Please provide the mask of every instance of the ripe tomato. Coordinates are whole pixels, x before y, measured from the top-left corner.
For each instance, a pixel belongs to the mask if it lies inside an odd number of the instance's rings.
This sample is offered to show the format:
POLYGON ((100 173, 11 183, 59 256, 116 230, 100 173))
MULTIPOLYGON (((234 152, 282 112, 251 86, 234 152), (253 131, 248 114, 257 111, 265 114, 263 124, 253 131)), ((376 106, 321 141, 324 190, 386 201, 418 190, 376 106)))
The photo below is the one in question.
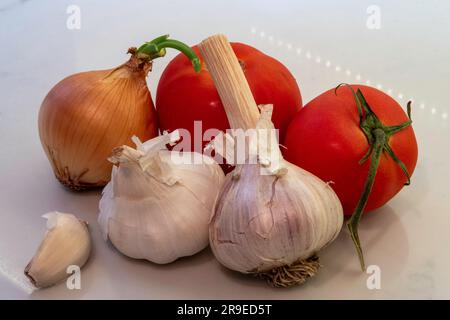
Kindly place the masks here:
POLYGON ((318 176, 325 181, 330 181, 343 206, 345 215, 353 215, 346 223, 359 257, 362 270, 366 269, 358 232, 358 226, 362 214, 383 205, 402 189, 403 185, 408 184, 415 167, 418 155, 417 144, 410 117, 410 106, 408 102, 408 117, 398 103, 389 96, 374 88, 360 85, 347 85, 347 87, 327 91, 311 101, 298 113, 288 128, 285 143, 285 156, 287 160, 318 176))
MULTIPOLYGON (((361 128, 357 105, 351 88, 341 87, 335 93, 334 89, 328 90, 311 101, 297 114, 289 126, 284 144, 286 148, 284 154, 287 160, 318 176, 325 181, 332 181, 332 186, 341 201, 346 215, 351 215, 355 209, 361 196, 368 173, 370 162, 370 158, 362 164, 358 163, 369 149, 368 139, 361 128)), ((401 190, 407 179, 401 168, 385 150, 381 156, 373 187, 365 207, 366 212, 382 206, 401 190)), ((398 103, 388 95, 374 88, 361 85, 351 85, 354 90, 360 89, 372 110, 383 124, 387 126, 393 126, 408 121, 408 117, 398 103)), ((414 172, 418 154, 416 138, 412 126, 407 126, 390 137, 388 142, 395 155, 403 162, 410 175, 414 172)))
MULTIPOLYGON (((195 73, 190 62, 184 55, 180 54, 171 61, 162 74, 157 88, 156 105, 161 131, 171 131, 181 128, 187 129, 191 133, 192 150, 201 151, 195 149, 193 140, 199 138, 194 136, 194 121, 202 121, 202 136, 207 129, 214 128, 224 131, 229 128, 227 117, 211 76, 203 63, 201 73, 195 73)), ((300 91, 295 79, 286 67, 278 61, 271 57, 250 46, 240 43, 231 43, 238 58, 257 104, 274 104, 272 119, 276 128, 280 129, 280 141, 284 138, 287 127, 295 114, 302 107, 302 101, 300 91)), ((199 57, 203 61, 199 50, 195 45, 194 50, 199 57)), ((206 141, 196 147, 204 147, 208 141, 206 141)))

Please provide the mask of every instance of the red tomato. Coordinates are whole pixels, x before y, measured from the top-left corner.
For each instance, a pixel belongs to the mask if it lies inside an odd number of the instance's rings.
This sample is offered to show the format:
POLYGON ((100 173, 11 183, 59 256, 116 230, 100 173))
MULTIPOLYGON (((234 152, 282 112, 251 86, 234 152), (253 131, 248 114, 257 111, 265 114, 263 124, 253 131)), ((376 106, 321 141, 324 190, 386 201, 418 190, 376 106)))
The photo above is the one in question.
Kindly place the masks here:
MULTIPOLYGON (((358 163, 369 149, 369 141, 360 126, 360 120, 355 98, 350 88, 341 86, 335 93, 333 89, 325 92, 308 103, 295 117, 289 126, 284 144, 287 149, 283 151, 287 160, 318 176, 325 181, 333 181, 331 185, 341 201, 346 215, 352 214, 361 196, 368 173, 372 156, 362 164, 358 163)), ((374 184, 365 207, 365 212, 375 209, 383 205, 398 193, 408 180, 401 168, 386 151, 382 151, 374 184)), ((360 89, 368 104, 379 119, 386 126, 392 126, 401 124, 409 120, 406 114, 397 102, 389 96, 377 89, 361 85, 352 85, 354 90, 360 89)), ((411 176, 417 161, 418 153, 417 144, 413 128, 409 125, 394 134, 388 139, 388 143, 395 154, 404 164, 411 176)))
MULTIPOLYGON (((227 117, 212 79, 204 64, 200 73, 195 73, 191 63, 184 55, 180 54, 171 61, 162 74, 157 88, 156 105, 161 130, 171 131, 181 128, 188 129, 191 135, 192 150, 201 151, 194 148, 194 121, 202 121, 202 136, 206 129, 214 128, 224 131, 229 128, 227 117)), ((276 128, 280 129, 280 141, 284 138, 287 127, 295 114, 302 106, 301 94, 295 79, 286 67, 278 61, 250 46, 239 43, 231 43, 233 48, 240 62, 257 104, 273 104, 274 108, 272 119, 276 128)), ((196 46, 192 47, 199 57, 203 61, 199 50, 196 46)), ((202 144, 203 148, 208 141, 202 144)))

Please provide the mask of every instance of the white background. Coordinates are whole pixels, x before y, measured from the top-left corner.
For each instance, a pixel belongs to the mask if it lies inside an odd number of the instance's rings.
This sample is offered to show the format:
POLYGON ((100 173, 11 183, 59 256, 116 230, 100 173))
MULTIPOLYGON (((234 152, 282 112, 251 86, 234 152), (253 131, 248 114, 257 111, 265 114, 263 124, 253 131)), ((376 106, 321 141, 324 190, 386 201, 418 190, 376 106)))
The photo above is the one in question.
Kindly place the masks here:
MULTIPOLYGON (((265 298, 269 299, 352 298, 450 298, 450 260, 448 246, 450 239, 449 155, 450 143, 448 93, 450 89, 450 1, 360 1, 92 1, 7 0, 0 3, 0 298, 265 298), (197 255, 163 266, 126 258, 101 239, 96 220, 99 191, 72 193, 61 187, 54 178, 38 138, 37 115, 41 101, 53 85, 67 75, 88 70, 110 68, 126 61, 126 49, 166 33, 193 45, 212 33, 226 33, 230 40, 248 43, 275 57, 288 66, 299 82, 305 103, 318 94, 343 82, 369 82, 389 91, 404 106, 409 98, 414 99, 413 121, 419 145, 419 161, 410 186, 406 188, 387 205, 364 218, 360 230, 368 264, 377 264, 381 269, 381 290, 368 290, 366 286, 367 275, 360 272, 352 244, 346 232, 320 254, 324 268, 304 286, 286 290, 269 288, 264 282, 225 270, 216 261, 208 249, 197 255), (82 271, 82 290, 67 290, 64 283, 48 289, 26 293, 22 271, 35 251, 45 231, 45 222, 40 215, 53 210, 73 213, 90 222, 94 247, 91 259, 82 271), (81 30, 68 30, 66 9, 72 3, 81 8, 81 30), (366 11, 370 5, 378 5, 381 11, 381 30, 370 30, 366 25, 369 15, 366 11)), ((175 52, 170 51, 166 58, 156 61, 147 81, 153 94, 160 74, 175 52)))

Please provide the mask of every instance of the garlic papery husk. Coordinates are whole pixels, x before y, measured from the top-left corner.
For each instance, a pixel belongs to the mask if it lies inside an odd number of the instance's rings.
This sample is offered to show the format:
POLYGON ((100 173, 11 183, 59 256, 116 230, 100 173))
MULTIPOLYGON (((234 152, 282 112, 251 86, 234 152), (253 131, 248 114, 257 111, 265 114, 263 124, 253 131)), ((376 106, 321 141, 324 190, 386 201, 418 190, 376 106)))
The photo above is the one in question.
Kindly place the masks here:
POLYGON ((36 253, 25 269, 25 274, 37 288, 50 286, 68 277, 69 274, 67 268, 70 266, 76 266, 80 268, 85 264, 89 257, 91 249, 91 240, 86 222, 80 220, 72 214, 56 212, 51 212, 42 216, 47 219, 47 232, 36 253))
MULTIPOLYGON (((213 36, 203 41, 199 46, 209 71, 214 81, 233 129, 254 130, 254 134, 248 134, 248 151, 245 147, 244 163, 237 163, 236 170, 227 176, 217 200, 214 213, 210 225, 210 243, 213 253, 220 263, 229 268, 244 273, 250 273, 266 278, 271 285, 284 287, 300 284, 316 273, 320 265, 315 254, 336 238, 341 229, 343 221, 343 211, 340 201, 330 186, 312 174, 284 160, 280 152, 275 130, 271 120, 272 109, 270 105, 263 106, 259 121, 258 109, 233 50, 224 36, 213 36)), ((232 130, 230 135, 238 140, 239 130, 232 130)), ((228 138, 226 149, 232 149, 228 138)), ((222 150, 215 150, 220 154, 222 150)))
POLYGON ((137 149, 124 146, 116 149, 111 159, 116 165, 113 169, 111 182, 105 187, 100 204, 100 214, 98 220, 105 238, 109 238, 113 245, 122 253, 133 258, 144 259, 161 264, 172 262, 180 257, 193 255, 208 246, 208 225, 217 195, 225 176, 220 167, 213 159, 195 152, 183 154, 190 156, 191 162, 183 163, 173 160, 181 154, 175 151, 169 151, 164 147, 169 142, 178 140, 175 133, 158 137, 141 144, 136 138, 137 149))

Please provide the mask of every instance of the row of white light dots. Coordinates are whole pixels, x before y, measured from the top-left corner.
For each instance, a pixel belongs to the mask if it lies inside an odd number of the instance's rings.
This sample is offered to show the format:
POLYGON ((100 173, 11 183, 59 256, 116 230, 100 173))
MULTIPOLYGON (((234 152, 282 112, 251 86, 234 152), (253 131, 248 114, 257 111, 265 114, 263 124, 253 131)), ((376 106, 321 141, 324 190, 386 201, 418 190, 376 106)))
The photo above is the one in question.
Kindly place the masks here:
MULTIPOLYGON (((263 31, 259 31, 254 27, 251 28, 251 33, 258 36, 262 39, 267 39, 270 43, 275 44, 280 47, 285 47, 288 51, 295 52, 299 57, 303 51, 301 47, 296 47, 291 43, 285 43, 281 40, 276 40, 273 35, 268 35, 263 31)), ((324 63, 327 68, 332 68, 332 63, 328 60, 323 60, 320 55, 313 57, 310 51, 306 51, 305 56, 308 60, 314 60, 318 64, 324 63)), ((339 72, 344 69, 337 63, 334 68, 335 72, 339 72)), ((352 71, 349 69, 345 69, 345 75, 349 77, 352 75, 352 71)), ((404 94, 400 92, 396 95, 398 99, 403 100, 404 98, 404 94)), ((363 81, 361 76, 358 72, 354 77, 358 81, 363 81)), ((385 92, 391 96, 395 96, 392 89, 389 89, 385 92)), ((433 115, 437 114, 437 111, 434 107, 429 110, 433 115)), ((442 119, 447 119, 448 115, 445 111, 441 115, 442 119)), ((425 109, 425 103, 422 102, 419 106, 421 109, 425 109)), ((382 84, 377 84, 376 88, 380 90, 383 88, 382 84)), ((371 81, 369 79, 365 80, 365 84, 371 85, 371 81)), ((414 102, 414 98, 410 98, 406 101, 410 101, 414 102)))

